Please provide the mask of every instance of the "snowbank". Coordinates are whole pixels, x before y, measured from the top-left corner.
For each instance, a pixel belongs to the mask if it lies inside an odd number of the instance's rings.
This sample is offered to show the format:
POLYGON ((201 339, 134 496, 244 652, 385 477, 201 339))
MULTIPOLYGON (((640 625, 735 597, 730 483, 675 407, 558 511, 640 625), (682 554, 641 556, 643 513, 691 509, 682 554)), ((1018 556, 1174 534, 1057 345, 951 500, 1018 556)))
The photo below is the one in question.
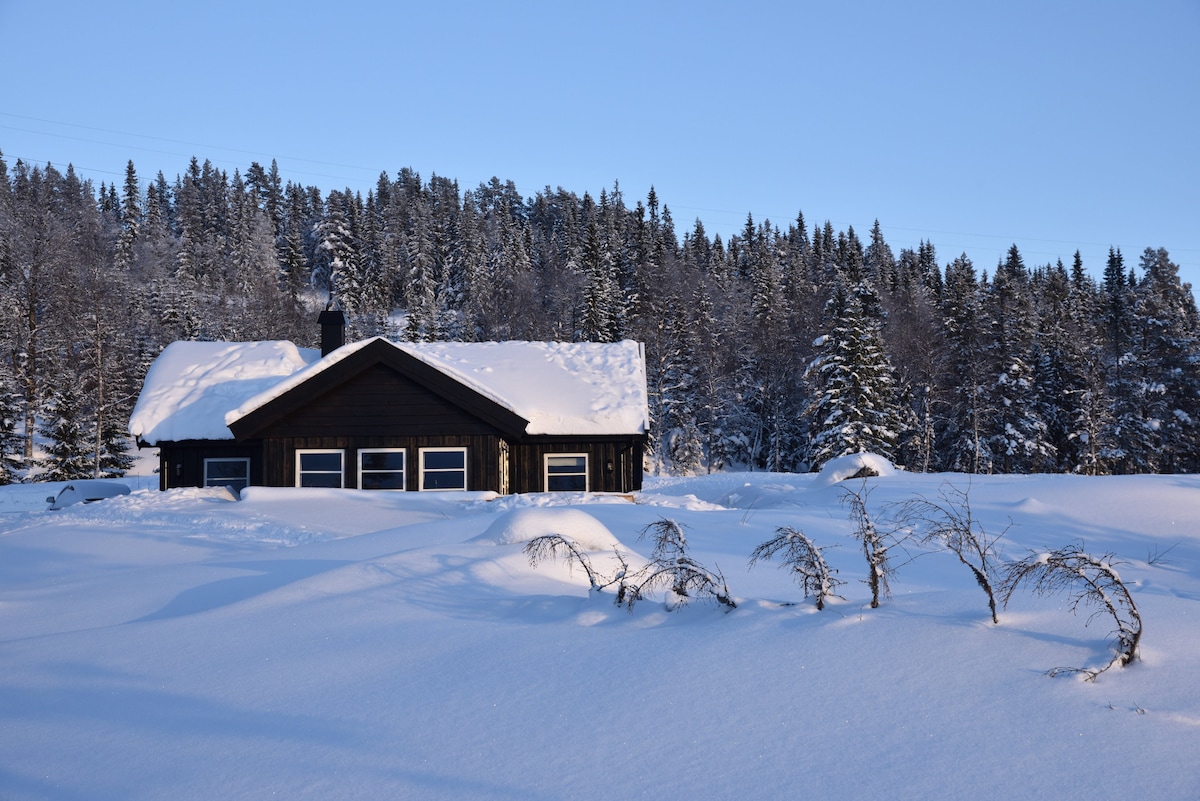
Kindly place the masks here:
POLYGON ((528 499, 525 506, 448 494, 250 488, 238 502, 202 490, 145 491, 51 513, 25 506, 26 495, 44 505, 45 486, 0 487, 0 796, 8 800, 264 798, 585 799, 599 796, 794 799, 816 786, 827 799, 887 798, 891 801, 1133 797, 1155 801, 1195 798, 1199 789, 1200 539, 1194 526, 1200 476, 958 476, 897 473, 871 484, 874 510, 969 480, 972 519, 1000 539, 1002 556, 1016 558, 1083 539, 1093 554, 1113 553, 1146 623, 1141 660, 1089 682, 1045 677, 1050 667, 1105 663, 1110 626, 1069 613, 1064 597, 1016 596, 994 626, 975 580, 952 555, 930 550, 900 561, 881 608, 870 609, 863 556, 837 492, 811 491, 815 477, 757 473, 654 480, 636 505, 585 495, 528 499), (539 534, 560 534, 579 544, 596 570, 608 577, 621 566, 613 554, 665 515, 685 526, 690 557, 723 571, 739 607, 726 615, 700 603, 670 613, 652 597, 629 611, 614 604, 613 588, 591 591, 583 570, 558 556, 530 565, 521 545, 539 534), (748 554, 784 526, 804 531, 840 576, 842 600, 818 612, 788 570, 763 562, 748 570, 748 554))
POLYGON ((522 544, 541 536, 557 534, 571 540, 584 550, 610 552, 622 544, 606 527, 590 514, 575 508, 530 507, 517 509, 501 514, 476 541, 493 543, 499 545, 522 544))

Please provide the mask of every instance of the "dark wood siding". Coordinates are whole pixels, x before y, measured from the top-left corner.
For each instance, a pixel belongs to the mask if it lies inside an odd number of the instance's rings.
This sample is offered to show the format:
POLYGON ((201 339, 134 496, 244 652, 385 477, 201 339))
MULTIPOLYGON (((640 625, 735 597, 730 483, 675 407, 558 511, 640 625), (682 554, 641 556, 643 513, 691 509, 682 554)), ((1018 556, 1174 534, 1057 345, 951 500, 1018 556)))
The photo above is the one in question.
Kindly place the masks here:
POLYGON ((365 448, 404 448, 406 452, 405 481, 407 491, 419 491, 420 470, 419 453, 422 448, 445 447, 465 447, 467 451, 467 484, 469 490, 485 490, 500 491, 502 441, 498 436, 485 434, 477 435, 444 434, 419 436, 336 436, 272 437, 263 442, 264 460, 268 466, 264 480, 265 485, 284 487, 295 485, 296 451, 308 449, 341 449, 345 455, 345 488, 357 488, 358 450, 365 448))
POLYGON ((251 439, 269 435, 346 434, 388 431, 380 426, 400 425, 405 433, 413 433, 415 426, 425 426, 426 433, 437 434, 446 431, 499 431, 511 437, 520 437, 529 422, 505 407, 385 341, 377 339, 233 422, 230 428, 237 439, 251 439), (352 429, 336 428, 341 423, 351 424, 352 429), (306 424, 316 427, 310 430, 302 427, 306 424))
POLYGON ((339 387, 316 397, 295 412, 269 426, 260 433, 266 438, 291 437, 373 437, 458 434, 500 434, 495 428, 459 409, 418 384, 383 365, 374 365, 339 387))
POLYGON ((466 447, 468 456, 468 487, 472 490, 489 490, 499 492, 544 492, 544 456, 555 453, 587 453, 590 490, 598 492, 632 492, 642 489, 642 437, 611 437, 598 440, 546 437, 514 442, 496 435, 443 433, 422 435, 286 436, 242 442, 202 441, 160 444, 160 489, 203 485, 204 458, 250 458, 250 484, 283 487, 295 485, 295 452, 299 449, 336 449, 345 451, 345 487, 356 488, 358 450, 364 448, 404 448, 406 452, 406 482, 408 491, 419 490, 419 450, 431 447, 466 447), (508 486, 503 483, 507 474, 508 486))
POLYGON ((184 487, 197 487, 204 485, 204 459, 209 458, 250 458, 250 484, 259 485, 264 483, 262 442, 257 439, 242 442, 224 441, 199 441, 165 442, 159 444, 160 490, 184 487))
POLYGON ((385 365, 375 364, 335 388, 316 397, 263 430, 263 454, 267 469, 263 479, 267 486, 295 486, 296 450, 311 449, 337 449, 345 452, 345 487, 357 488, 358 449, 366 448, 406 448, 406 489, 419 490, 419 449, 434 447, 467 447, 467 482, 469 490, 499 490, 501 486, 501 432, 385 365))
POLYGON ((589 489, 596 492, 632 492, 642 489, 642 436, 616 436, 586 439, 561 437, 544 437, 532 438, 513 444, 511 465, 512 473, 512 491, 517 492, 545 492, 544 458, 547 454, 562 453, 584 453, 588 455, 589 489))

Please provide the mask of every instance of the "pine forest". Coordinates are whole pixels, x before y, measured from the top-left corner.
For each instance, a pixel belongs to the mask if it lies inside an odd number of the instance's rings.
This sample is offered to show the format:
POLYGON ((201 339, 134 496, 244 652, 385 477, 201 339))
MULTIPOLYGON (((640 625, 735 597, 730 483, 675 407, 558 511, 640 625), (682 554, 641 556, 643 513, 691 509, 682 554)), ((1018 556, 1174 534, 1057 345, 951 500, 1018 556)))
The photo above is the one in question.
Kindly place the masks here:
POLYGON ((231 340, 285 339, 315 347, 317 313, 331 303, 348 314, 350 339, 378 335, 410 340, 638 340, 646 351, 651 425, 644 458, 647 472, 685 474, 732 469, 808 472, 843 454, 870 450, 911 471, 1111 474, 1196 472, 1200 467, 1200 326, 1194 296, 1165 249, 1155 246, 1130 259, 1114 247, 1105 265, 1027 264, 1015 244, 998 264, 975 265, 964 255, 940 261, 932 241, 894 252, 876 223, 865 234, 797 217, 783 225, 751 218, 726 241, 707 234, 701 220, 679 228, 653 189, 632 203, 617 183, 594 196, 548 187, 529 198, 498 178, 465 191, 453 180, 401 170, 367 192, 327 191, 284 180, 274 163, 228 174, 194 158, 181 175, 142 180, 130 161, 123 183, 96 185, 67 170, 0 159, 0 441, 0 483, 122 475, 133 460, 127 422, 148 366, 168 342, 180 339, 231 340))

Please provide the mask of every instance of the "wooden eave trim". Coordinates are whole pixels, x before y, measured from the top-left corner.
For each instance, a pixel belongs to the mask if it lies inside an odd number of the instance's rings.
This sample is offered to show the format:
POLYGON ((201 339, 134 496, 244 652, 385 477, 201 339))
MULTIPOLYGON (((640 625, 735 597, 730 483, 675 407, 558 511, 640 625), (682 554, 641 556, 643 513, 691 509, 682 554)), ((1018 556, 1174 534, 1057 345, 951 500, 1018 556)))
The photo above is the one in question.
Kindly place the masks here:
POLYGON ((520 443, 533 445, 540 444, 552 444, 559 443, 568 444, 576 442, 624 442, 634 440, 645 442, 646 434, 642 433, 617 433, 615 434, 546 434, 526 435, 520 439, 520 443))
POLYGON ((224 439, 194 439, 172 440, 161 440, 153 445, 147 445, 147 447, 201 447, 216 444, 241 444, 231 438, 224 439))

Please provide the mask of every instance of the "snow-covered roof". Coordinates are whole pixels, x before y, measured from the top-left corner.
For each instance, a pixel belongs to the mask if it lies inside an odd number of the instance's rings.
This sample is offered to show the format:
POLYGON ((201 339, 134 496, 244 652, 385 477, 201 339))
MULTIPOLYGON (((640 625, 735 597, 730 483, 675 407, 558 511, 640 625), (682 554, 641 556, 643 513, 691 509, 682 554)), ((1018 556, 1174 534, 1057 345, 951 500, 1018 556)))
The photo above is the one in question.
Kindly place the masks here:
MULTIPOLYGON (((647 426, 646 374, 641 347, 637 342, 597 343, 509 342, 483 343, 441 342, 429 343, 389 343, 530 422, 525 433, 533 435, 604 435, 645 433, 647 426)), ((343 346, 322 359, 316 351, 296 348, 291 342, 222 343, 177 342, 170 345, 152 366, 130 423, 132 433, 147 444, 184 439, 233 439, 229 425, 378 340, 366 340, 343 346)))
POLYGON ((142 442, 153 445, 161 441, 177 441, 195 439, 233 439, 224 419, 228 411, 320 359, 319 350, 299 348, 289 341, 231 342, 208 342, 178 341, 168 345, 150 367, 130 421, 130 433, 142 442))

